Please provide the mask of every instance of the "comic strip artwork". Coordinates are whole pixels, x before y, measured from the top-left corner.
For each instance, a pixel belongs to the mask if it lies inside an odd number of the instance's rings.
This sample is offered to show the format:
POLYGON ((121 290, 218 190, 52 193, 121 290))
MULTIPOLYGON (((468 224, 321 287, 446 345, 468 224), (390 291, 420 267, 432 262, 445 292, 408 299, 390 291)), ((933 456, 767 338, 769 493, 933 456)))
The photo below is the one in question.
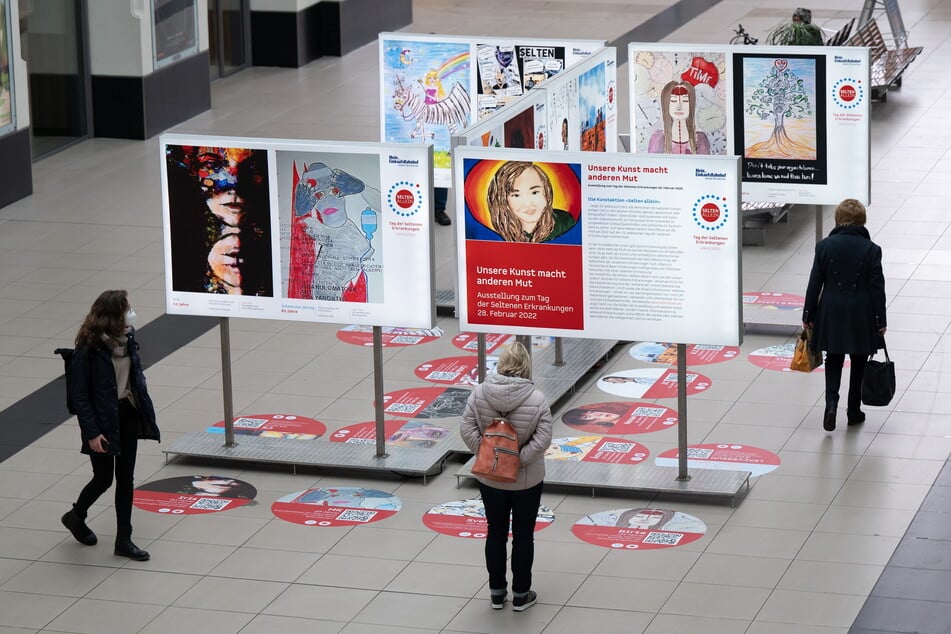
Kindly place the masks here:
POLYGON ((828 180, 826 148, 825 58, 806 55, 792 55, 781 57, 773 55, 736 55, 735 62, 738 79, 734 84, 737 128, 734 151, 743 157, 743 180, 812 184, 826 184, 828 180))
POLYGON ((725 53, 673 51, 640 51, 635 54, 633 71, 634 79, 632 106, 634 110, 636 152, 679 154, 710 154, 725 155, 727 150, 727 127, 726 104, 728 83, 725 53))
POLYGON ((450 168, 450 136, 471 125, 470 64, 470 46, 466 43, 456 43, 388 40, 383 42, 383 77, 385 89, 390 91, 390 102, 384 114, 385 142, 434 144, 434 163, 437 168, 450 168))
POLYGON ((235 295, 273 296, 270 213, 267 151, 262 149, 184 145, 166 145, 165 152, 171 248, 172 289, 176 291, 235 295))
POLYGON ((382 232, 379 232, 381 205, 379 157, 374 154, 309 153, 277 151, 277 159, 283 296, 289 299, 318 300, 340 302, 381 303, 383 298, 382 232))
POLYGON ((581 150, 605 152, 607 148, 605 114, 603 105, 607 100, 607 90, 605 64, 600 64, 579 76, 578 81, 578 87, 580 99, 580 116, 582 120, 580 128, 581 150))
POLYGON ((13 117, 13 93, 11 67, 11 26, 8 22, 10 6, 9 0, 0 0, 0 134, 12 130, 14 122, 13 117))
POLYGON ((565 47, 560 46, 478 44, 477 49, 478 91, 478 111, 480 120, 562 71, 566 68, 565 47))

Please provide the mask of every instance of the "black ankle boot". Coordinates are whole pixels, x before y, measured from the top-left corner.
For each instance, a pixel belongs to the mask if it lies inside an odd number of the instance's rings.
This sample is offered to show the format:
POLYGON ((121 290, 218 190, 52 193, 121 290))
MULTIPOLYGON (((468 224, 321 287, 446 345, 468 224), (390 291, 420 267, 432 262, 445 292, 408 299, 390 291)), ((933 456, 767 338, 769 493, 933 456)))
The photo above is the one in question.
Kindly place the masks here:
POLYGON ((859 409, 847 409, 847 417, 848 425, 856 425, 864 423, 866 419, 866 414, 859 409))
POLYGON ((61 521, 64 526, 68 529, 76 540, 82 544, 91 546, 96 544, 98 540, 95 534, 85 523, 84 519, 77 514, 74 508, 62 516, 61 521))
POLYGON ((823 420, 823 428, 827 431, 834 431, 836 427, 836 420, 837 400, 830 403, 827 402, 823 420))
POLYGON ((150 556, 148 552, 138 547, 129 539, 116 539, 114 553, 117 556, 127 557, 136 561, 146 561, 150 559, 150 556))

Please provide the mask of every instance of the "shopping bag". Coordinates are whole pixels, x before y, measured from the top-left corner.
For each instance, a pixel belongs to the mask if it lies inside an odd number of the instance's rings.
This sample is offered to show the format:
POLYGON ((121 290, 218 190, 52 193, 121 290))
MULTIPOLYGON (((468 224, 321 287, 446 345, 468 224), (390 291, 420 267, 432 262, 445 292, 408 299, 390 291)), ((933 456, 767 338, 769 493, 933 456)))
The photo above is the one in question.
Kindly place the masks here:
POLYGON ((790 365, 791 370, 803 372, 811 372, 822 364, 821 352, 814 352, 811 348, 812 328, 804 328, 799 336, 790 365))
POLYGON ((884 361, 874 360, 874 354, 870 356, 866 366, 862 384, 862 403, 871 406, 884 406, 889 404, 895 394, 896 386, 895 367, 889 356, 883 339, 883 348, 885 357, 884 361))

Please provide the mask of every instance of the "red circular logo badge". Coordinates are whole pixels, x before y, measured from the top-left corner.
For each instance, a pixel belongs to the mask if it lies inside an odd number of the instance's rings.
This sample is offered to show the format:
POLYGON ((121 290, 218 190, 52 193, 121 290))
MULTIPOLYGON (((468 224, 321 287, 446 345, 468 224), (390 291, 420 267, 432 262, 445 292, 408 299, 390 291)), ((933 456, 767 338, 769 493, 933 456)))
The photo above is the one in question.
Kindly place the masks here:
POLYGON ((854 100, 857 96, 857 92, 855 88, 849 84, 845 84, 839 88, 839 98, 844 102, 850 102, 854 100))
POLYGON ((721 213, 719 207, 715 204, 711 202, 703 205, 700 212, 703 219, 708 222, 714 222, 719 218, 721 213))
POLYGON ((412 207, 415 202, 415 198, 412 192, 406 189, 401 189, 395 193, 394 199, 397 205, 402 208, 405 209, 412 207))

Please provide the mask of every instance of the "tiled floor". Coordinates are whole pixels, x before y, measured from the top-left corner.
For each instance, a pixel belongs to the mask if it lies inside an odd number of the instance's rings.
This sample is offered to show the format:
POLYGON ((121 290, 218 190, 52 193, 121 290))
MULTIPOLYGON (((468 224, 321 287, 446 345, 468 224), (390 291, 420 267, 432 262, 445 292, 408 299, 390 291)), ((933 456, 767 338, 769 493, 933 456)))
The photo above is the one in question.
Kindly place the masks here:
MULTIPOLYGON (((948 395, 951 307, 951 241, 944 194, 951 181, 947 137, 951 88, 941 78, 951 59, 951 0, 919 0, 901 3, 912 43, 926 48, 906 76, 904 87, 873 108, 871 233, 884 248, 889 306, 889 346, 899 370, 899 394, 889 408, 870 408, 864 427, 827 434, 820 428, 822 377, 766 371, 746 361, 750 352, 791 338, 764 332, 748 333, 739 359, 702 368, 714 385, 690 401, 690 441, 750 444, 779 454, 781 468, 755 479, 749 496, 738 506, 549 490, 542 501, 557 514, 554 524, 538 533, 535 584, 541 603, 523 614, 489 610, 480 542, 436 534, 419 519, 433 505, 477 494, 472 486, 456 489, 455 463, 428 484, 396 477, 372 478, 343 473, 164 461, 160 446, 146 442, 140 449, 137 478, 141 481, 205 472, 236 476, 257 486, 257 502, 224 513, 187 517, 135 511, 135 538, 153 559, 139 564, 111 555, 114 514, 107 495, 92 509, 91 526, 101 537, 98 547, 81 547, 60 527, 59 518, 89 476, 88 462, 78 452, 77 425, 30 412, 29 403, 61 399, 62 364, 50 351, 69 343, 92 298, 105 287, 128 287, 144 327, 142 343, 156 361, 147 373, 166 441, 206 426, 221 417, 218 332, 197 320, 188 334, 164 317, 158 143, 92 139, 34 165, 35 195, 0 211, 0 444, 10 451, 39 424, 50 431, 0 463, 0 633, 27 632, 349 632, 745 632, 763 634, 858 632, 946 632, 951 625, 950 473, 944 469, 951 443, 951 399, 948 395), (695 515, 708 525, 703 539, 658 551, 620 552, 583 543, 571 533, 572 524, 586 514, 648 503, 695 515), (286 523, 269 512, 274 499, 311 486, 372 486, 398 495, 404 508, 385 522, 350 528, 315 528, 286 523)), ((213 84, 213 109, 177 128, 187 132, 372 141, 378 138, 376 46, 371 44, 341 59, 322 59, 299 70, 254 68, 213 84)), ((370 352, 338 341, 335 326, 233 320, 232 335, 238 413, 288 411, 322 420, 330 430, 373 418, 370 352)), ((758 35, 792 11, 744 0, 684 4, 562 1, 528 2, 427 0, 416 2, 413 31, 616 39, 672 5, 650 28, 674 30, 667 41, 725 42, 737 22, 758 35)), ((789 223, 770 227, 766 246, 744 249, 744 289, 803 293, 812 256, 813 212, 794 210, 789 223)), ((422 361, 460 354, 448 340, 459 330, 455 319, 441 317, 442 339, 422 346, 385 350, 387 389, 423 386, 411 370, 422 361)), ((858 0, 833 0, 813 10, 815 22, 834 30, 859 11, 858 0)), ((436 227, 438 287, 452 288, 451 228, 436 227)), ((634 437, 655 455, 677 445, 671 430, 634 437)), ((580 386, 572 405, 615 399, 588 382, 580 386)), ((605 370, 644 366, 622 353, 605 370)), ((559 421, 556 434, 577 434, 559 421)))

